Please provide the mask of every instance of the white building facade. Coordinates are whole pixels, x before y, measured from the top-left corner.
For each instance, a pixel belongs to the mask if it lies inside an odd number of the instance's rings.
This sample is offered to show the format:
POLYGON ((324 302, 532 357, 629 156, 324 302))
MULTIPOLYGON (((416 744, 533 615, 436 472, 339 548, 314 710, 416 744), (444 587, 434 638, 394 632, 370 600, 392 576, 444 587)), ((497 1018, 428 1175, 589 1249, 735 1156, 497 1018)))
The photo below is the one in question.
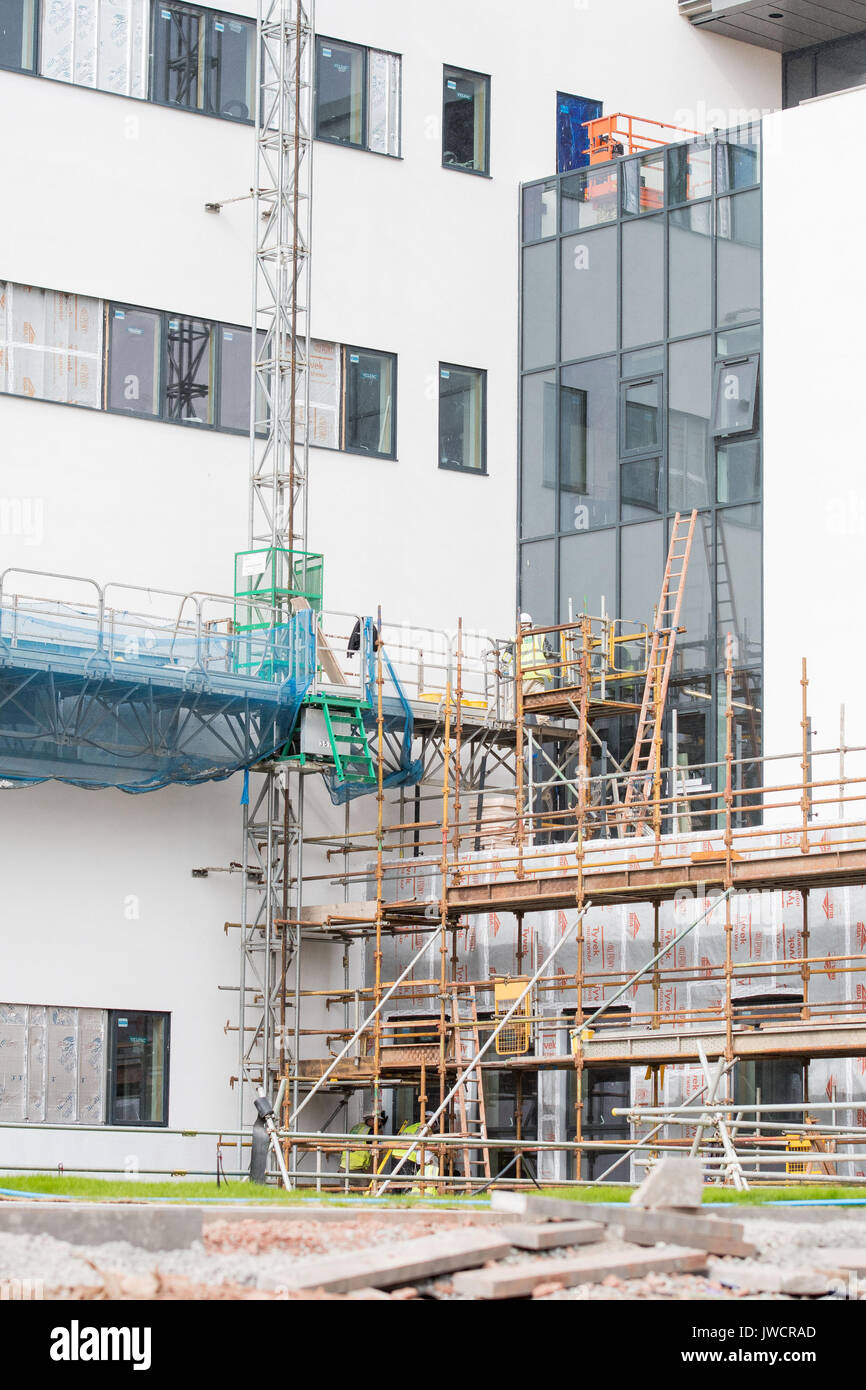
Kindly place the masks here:
MULTIPOLYGON (((309 544, 324 553, 326 607, 426 628, 512 632, 516 607, 519 185, 555 167, 561 95, 691 128, 735 124, 781 104, 778 54, 701 32, 664 0, 585 5, 544 1, 527 33, 525 10, 489 0, 469 7, 448 0, 428 14, 392 0, 361 8, 347 0, 318 0, 319 132, 314 151, 312 322, 317 345, 317 446, 310 451, 309 544), (455 451, 440 429, 441 398, 455 372, 477 415, 455 451), (363 380, 374 381, 377 412, 372 436, 366 414, 363 380), (473 109, 469 134, 449 108, 461 99, 473 109)), ((0 309, 2 468, 0 507, 5 595, 28 590, 24 570, 186 593, 232 593, 234 554, 247 546, 249 446, 246 436, 254 231, 251 224, 253 0, 236 0, 231 13, 156 0, 99 0, 76 8, 44 0, 0 10, 0 163, 6 178, 0 309), (192 337, 205 348, 191 390, 171 392, 177 351, 192 337)), ((239 857, 241 776, 198 787, 173 786, 137 796, 47 782, 2 787, 4 1051, 0 1052, 0 1119, 23 1127, 0 1130, 1 1167, 213 1172, 215 1140, 161 1134, 160 1129, 232 1129, 238 1116, 230 1079, 237 1074, 236 993, 239 877, 224 872, 194 879, 193 868, 226 868, 239 857), (147 1097, 119 1092, 111 1037, 137 1028, 150 1061, 147 1097), (140 1123, 141 1136, 112 1130, 140 1123)), ((773 445, 772 370, 768 364, 767 448, 787 449, 780 427, 773 445)), ((308 809, 315 834, 335 812, 316 792, 308 809)), ((333 957, 323 950, 310 979, 333 980, 333 957)), ((767 141, 766 186, 773 190, 773 167, 775 134, 767 141)), ((800 111, 778 117, 778 129, 811 119, 800 111)), ((772 216, 786 222, 783 193, 773 192, 772 216)), ((69 580, 70 604, 85 591, 69 580)))

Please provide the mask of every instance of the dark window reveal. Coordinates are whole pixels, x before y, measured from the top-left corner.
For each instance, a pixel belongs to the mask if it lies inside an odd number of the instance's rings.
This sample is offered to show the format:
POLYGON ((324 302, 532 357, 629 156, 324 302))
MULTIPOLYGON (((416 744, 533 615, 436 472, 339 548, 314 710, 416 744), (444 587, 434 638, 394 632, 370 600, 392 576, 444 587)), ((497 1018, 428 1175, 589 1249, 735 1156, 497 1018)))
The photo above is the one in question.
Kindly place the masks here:
POLYGON ((0 67, 19 71, 32 72, 34 67, 34 50, 35 0, 0 0, 0 67))
POLYGON ((395 396, 396 358, 390 354, 375 353, 356 348, 347 347, 343 349, 345 390, 344 411, 344 448, 349 451, 384 457, 395 457, 395 396))
POLYGON ((161 326, 161 315, 156 311, 115 306, 110 312, 107 405, 109 409, 140 415, 158 415, 160 410, 159 389, 161 326))
POLYGON ((184 317, 168 317, 166 338, 165 403, 167 419, 213 423, 212 356, 213 325, 207 321, 184 317))
POLYGON ((170 1016, 165 1013, 110 1011, 109 1021, 108 1123, 119 1125, 146 1125, 165 1126, 168 1122, 168 1088, 170 1016))
POLYGON ((442 162, 444 166, 484 174, 489 173, 489 125, 490 77, 447 67, 443 77, 443 131, 442 162))
POLYGON ((439 467, 482 473, 486 471, 485 404, 486 372, 442 363, 440 367, 439 398, 439 467))
POLYGON ((152 44, 151 99, 158 103, 177 106, 250 123, 255 117, 255 21, 183 4, 158 0, 154 7, 152 44))

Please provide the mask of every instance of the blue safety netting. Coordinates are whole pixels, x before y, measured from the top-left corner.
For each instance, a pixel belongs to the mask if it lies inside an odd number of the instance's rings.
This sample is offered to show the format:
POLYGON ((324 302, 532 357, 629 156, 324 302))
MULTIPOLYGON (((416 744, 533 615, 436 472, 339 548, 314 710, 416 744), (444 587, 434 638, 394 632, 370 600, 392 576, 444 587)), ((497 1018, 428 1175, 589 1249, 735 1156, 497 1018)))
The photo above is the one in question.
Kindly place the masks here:
MULTIPOLYGON (((382 650, 383 691, 382 696, 383 733, 387 740, 389 752, 396 747, 396 755, 389 759, 383 779, 383 787, 387 789, 420 783, 423 775, 423 761, 412 757, 414 721, 411 707, 383 645, 382 650)), ((378 736, 378 663, 374 651, 372 618, 363 618, 361 650, 366 653, 364 669, 364 707, 361 712, 370 747, 375 755, 378 736)), ((343 781, 332 775, 326 775, 325 780, 333 805, 343 805, 348 801, 378 790, 378 779, 366 781, 343 781)))
POLYGON ((315 669, 314 614, 306 610, 269 629, 237 633, 202 625, 149 626, 140 615, 112 613, 109 626, 94 620, 93 611, 36 612, 4 607, 0 612, 0 778, 7 784, 28 785, 52 779, 87 788, 114 788, 134 793, 221 779, 274 754, 288 740, 315 669))

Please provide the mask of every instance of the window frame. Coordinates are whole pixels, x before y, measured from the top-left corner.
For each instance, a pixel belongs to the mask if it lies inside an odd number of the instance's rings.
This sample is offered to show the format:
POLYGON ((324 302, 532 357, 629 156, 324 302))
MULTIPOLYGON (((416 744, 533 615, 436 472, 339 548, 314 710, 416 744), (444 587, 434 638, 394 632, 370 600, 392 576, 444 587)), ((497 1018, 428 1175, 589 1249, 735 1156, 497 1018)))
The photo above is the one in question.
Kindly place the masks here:
POLYGON ((759 436, 761 429, 761 352, 757 352, 716 359, 713 366, 713 386, 710 423, 710 436, 715 449, 718 440, 736 440, 759 436), (748 366, 750 370, 754 369, 754 392, 750 421, 741 428, 722 428, 719 423, 719 411, 724 375, 727 369, 748 366))
POLYGON ((171 1011, 133 1008, 125 1010, 119 1009, 108 1009, 105 1081, 105 1125, 112 1127, 117 1126, 156 1129, 166 1129, 169 1123, 171 1040, 171 1011), (162 1120, 144 1120, 132 1121, 115 1119, 117 1062, 116 1031, 116 1019, 134 1014, 145 1014, 153 1018, 165 1019, 165 1032, 163 1048, 163 1075, 161 1101, 162 1120))
POLYGON ((0 71, 16 73, 26 75, 39 76, 40 42, 41 0, 33 0, 30 38, 31 66, 15 65, 10 65, 0 62, 0 71))
POLYGON ((362 346, 339 343, 341 360, 341 381, 340 385, 338 447, 336 451, 364 458, 397 461, 397 421, 398 355, 392 352, 366 348, 362 346), (346 403, 347 355, 352 352, 392 360, 392 382, 391 386, 392 408, 391 431, 391 449, 389 453, 376 452, 350 447, 346 442, 346 403))
POLYGON ((487 466, 487 369, 440 361, 438 365, 437 379, 439 383, 439 389, 437 395, 437 462, 439 470, 484 477, 489 476, 487 466), (442 370, 471 373, 478 376, 480 384, 480 400, 481 422, 480 442, 481 466, 477 468, 461 464, 447 463, 441 462, 441 430, 442 370))
POLYGON ((230 434, 236 437, 248 437, 250 427, 240 428, 222 424, 223 346, 223 331, 235 331, 251 335, 250 326, 211 319, 193 314, 175 313, 120 301, 103 300, 105 318, 103 338, 103 384, 101 409, 106 413, 148 421, 152 421, 204 431, 230 434), (159 408, 152 412, 140 412, 109 405, 110 379, 113 355, 112 327, 115 310, 153 314, 158 320, 157 380, 155 384, 155 394, 159 408), (193 319, 210 324, 211 342, 213 421, 197 421, 170 416, 166 410, 165 390, 168 356, 168 319, 193 319))
POLYGON ((441 145, 441 167, 450 171, 485 178, 492 178, 490 153, 491 149, 492 82, 491 75, 445 63, 443 67, 442 78, 441 145), (485 85, 485 95, 486 113, 484 139, 484 167, 480 169, 476 168, 467 168, 461 164, 445 162, 445 84, 449 76, 458 78, 462 77, 481 80, 485 85))
POLYGON ((621 380, 619 384, 620 398, 620 443, 619 454, 620 462, 628 462, 646 457, 651 458, 665 454, 666 444, 665 418, 666 412, 665 375, 663 371, 621 380), (628 392, 643 386, 654 386, 658 391, 658 426, 656 440, 650 445, 641 444, 627 447, 628 429, 628 392))
POLYGON ((313 139, 338 147, 367 153, 389 159, 403 159, 403 54, 394 50, 379 48, 349 40, 343 40, 316 33, 314 37, 313 120, 313 139), (319 46, 322 42, 360 51, 363 55, 363 71, 361 99, 362 141, 358 143, 341 140, 319 133, 319 46), (397 132, 398 151, 395 155, 386 150, 375 150, 369 144, 369 95, 370 56, 373 52, 400 60, 398 125, 397 132))
POLYGON ((226 121, 232 124, 254 126, 256 122, 255 104, 259 101, 259 95, 254 89, 252 93, 254 109, 248 117, 232 116, 210 108, 210 66, 212 58, 211 25, 219 20, 240 22, 256 30, 256 21, 248 15, 240 15, 229 11, 217 10, 184 0, 154 0, 148 37, 149 53, 146 101, 166 109, 177 110, 226 121), (203 56, 202 91, 202 105, 190 105, 164 100, 156 95, 157 71, 157 52, 156 31, 161 8, 180 7, 197 15, 203 25, 202 52, 203 56))

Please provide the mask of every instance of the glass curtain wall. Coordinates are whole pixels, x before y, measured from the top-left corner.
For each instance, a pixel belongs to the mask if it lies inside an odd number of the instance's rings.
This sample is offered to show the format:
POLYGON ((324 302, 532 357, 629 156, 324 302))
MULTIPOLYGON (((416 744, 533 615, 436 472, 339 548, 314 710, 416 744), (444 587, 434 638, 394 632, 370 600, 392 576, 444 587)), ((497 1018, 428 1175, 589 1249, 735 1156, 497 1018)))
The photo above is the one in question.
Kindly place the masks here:
MULTIPOLYGON (((761 125, 755 124, 530 184, 523 188, 520 533, 521 606, 538 622, 565 621, 585 608, 651 622, 675 514, 699 510, 690 561, 669 709, 678 709, 677 764, 711 761, 724 754, 724 669, 726 637, 731 635, 735 670, 737 756, 747 760, 760 754, 762 669, 761 367, 761 125)), ((758 768, 744 771, 744 784, 757 786, 758 768)))

